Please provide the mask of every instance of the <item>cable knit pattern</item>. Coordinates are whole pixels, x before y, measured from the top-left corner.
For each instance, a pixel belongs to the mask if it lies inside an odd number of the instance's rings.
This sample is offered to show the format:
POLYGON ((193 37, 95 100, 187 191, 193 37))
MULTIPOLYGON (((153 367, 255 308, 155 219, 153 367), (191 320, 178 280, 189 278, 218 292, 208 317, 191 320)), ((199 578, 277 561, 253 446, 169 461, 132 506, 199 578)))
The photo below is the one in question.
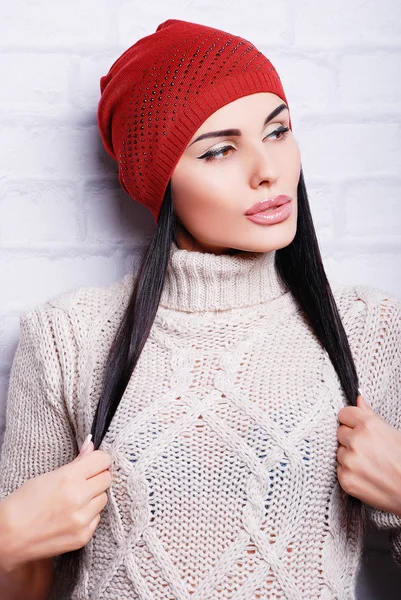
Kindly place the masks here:
MULTIPOLYGON (((353 600, 362 540, 345 536, 344 510, 336 477, 337 413, 346 402, 336 372, 295 301, 274 268, 275 253, 241 253, 219 256, 173 248, 157 317, 136 368, 101 447, 112 456, 113 483, 98 528, 85 550, 86 576, 79 582, 73 600, 353 600)), ((0 497, 4 497, 29 478, 71 461, 90 428, 105 371, 106 356, 131 291, 133 277, 128 275, 120 282, 109 286, 74 290, 21 317, 21 339, 13 364, 7 408, 5 438, 2 455, 0 497)), ((334 285, 333 290, 349 339, 363 390, 375 409, 394 426, 401 427, 400 384, 401 301, 374 287, 334 285)), ((371 509, 371 517, 379 526, 390 528, 395 558, 401 559, 400 518, 371 509)))

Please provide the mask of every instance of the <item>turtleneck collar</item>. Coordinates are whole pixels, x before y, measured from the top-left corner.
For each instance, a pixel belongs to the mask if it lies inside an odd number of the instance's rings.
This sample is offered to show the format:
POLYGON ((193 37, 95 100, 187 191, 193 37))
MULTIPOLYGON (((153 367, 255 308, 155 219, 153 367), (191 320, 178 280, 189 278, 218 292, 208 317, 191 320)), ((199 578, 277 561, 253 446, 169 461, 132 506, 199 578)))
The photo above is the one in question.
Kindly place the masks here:
POLYGON ((216 255, 212 253, 185 250, 179 248, 173 243, 171 247, 171 252, 164 286, 160 302, 162 306, 173 309, 190 312, 203 311, 219 311, 255 305, 275 299, 288 292, 288 288, 281 280, 275 267, 275 251, 264 253, 254 253, 241 251, 233 255, 216 255))

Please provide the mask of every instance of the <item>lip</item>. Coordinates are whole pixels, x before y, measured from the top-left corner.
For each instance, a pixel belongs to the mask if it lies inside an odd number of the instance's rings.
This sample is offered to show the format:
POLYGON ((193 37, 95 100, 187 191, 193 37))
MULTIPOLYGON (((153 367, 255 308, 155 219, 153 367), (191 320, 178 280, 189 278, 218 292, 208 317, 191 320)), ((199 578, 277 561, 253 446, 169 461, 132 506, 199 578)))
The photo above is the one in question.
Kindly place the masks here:
POLYGON ((252 215, 246 215, 247 219, 257 224, 261 225, 265 225, 269 226, 286 220, 291 214, 293 209, 293 205, 292 200, 276 207, 271 210, 267 210, 261 211, 252 215))
POLYGON ((270 208, 277 207, 281 206, 286 203, 291 202, 292 198, 290 196, 281 194, 273 198, 268 198, 263 200, 259 202, 254 205, 244 213, 246 216, 253 215, 266 210, 270 208))

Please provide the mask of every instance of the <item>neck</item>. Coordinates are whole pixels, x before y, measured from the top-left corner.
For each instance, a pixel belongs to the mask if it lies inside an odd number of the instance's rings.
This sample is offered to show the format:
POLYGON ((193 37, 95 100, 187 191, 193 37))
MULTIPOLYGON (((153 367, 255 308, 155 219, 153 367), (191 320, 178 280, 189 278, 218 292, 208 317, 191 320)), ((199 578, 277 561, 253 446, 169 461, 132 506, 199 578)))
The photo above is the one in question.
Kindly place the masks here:
POLYGON ((217 255, 212 253, 186 250, 178 248, 173 242, 164 286, 160 302, 161 305, 172 309, 190 312, 203 311, 220 311, 255 305, 275 299, 287 292, 289 288, 281 281, 275 266, 276 251, 261 253, 240 251, 230 255, 225 254, 217 255))

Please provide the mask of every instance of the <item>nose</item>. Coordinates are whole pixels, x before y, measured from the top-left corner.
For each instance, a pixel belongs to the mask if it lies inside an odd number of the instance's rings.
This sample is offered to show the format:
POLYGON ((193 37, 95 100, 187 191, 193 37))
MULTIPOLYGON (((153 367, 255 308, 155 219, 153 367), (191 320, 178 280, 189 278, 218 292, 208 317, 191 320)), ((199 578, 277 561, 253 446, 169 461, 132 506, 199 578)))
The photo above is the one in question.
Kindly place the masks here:
POLYGON ((266 183, 273 184, 280 178, 281 170, 278 158, 274 155, 274 151, 268 149, 265 143, 261 141, 261 145, 258 145, 249 150, 250 154, 250 184, 253 189, 257 189, 261 184, 266 183))

